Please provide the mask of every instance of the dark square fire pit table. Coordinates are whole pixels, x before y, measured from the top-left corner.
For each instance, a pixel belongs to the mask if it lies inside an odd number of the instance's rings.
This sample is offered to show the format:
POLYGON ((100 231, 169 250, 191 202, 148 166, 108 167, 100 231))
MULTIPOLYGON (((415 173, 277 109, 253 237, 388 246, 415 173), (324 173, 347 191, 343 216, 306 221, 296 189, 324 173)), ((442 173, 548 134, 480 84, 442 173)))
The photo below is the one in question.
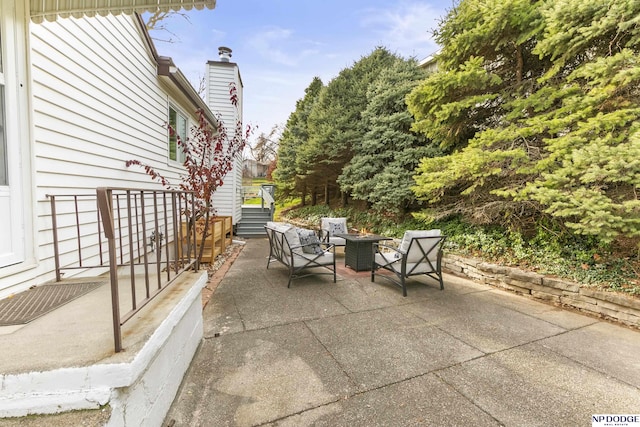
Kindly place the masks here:
POLYGON ((344 238, 346 242, 345 245, 345 266, 351 267, 355 271, 360 271, 371 270, 373 253, 373 243, 385 240, 392 240, 391 238, 378 235, 368 234, 357 234, 351 233, 349 234, 335 234, 335 236, 344 238))

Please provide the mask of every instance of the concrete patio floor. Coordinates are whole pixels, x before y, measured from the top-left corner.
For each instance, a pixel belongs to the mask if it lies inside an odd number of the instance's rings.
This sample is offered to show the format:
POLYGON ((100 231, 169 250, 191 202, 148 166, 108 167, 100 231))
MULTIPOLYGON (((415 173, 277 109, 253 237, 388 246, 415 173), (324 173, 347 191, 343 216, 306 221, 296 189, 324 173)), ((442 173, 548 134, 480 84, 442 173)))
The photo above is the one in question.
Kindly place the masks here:
POLYGON ((446 274, 444 291, 430 278, 411 279, 406 299, 400 289, 380 278, 371 284, 369 272, 357 273, 344 268, 341 257, 337 284, 328 275, 296 279, 288 290, 286 269, 275 263, 267 270, 268 240, 251 238, 216 290, 204 312, 205 336, 164 423, 168 426, 591 426, 593 414, 640 414, 640 332, 446 274))

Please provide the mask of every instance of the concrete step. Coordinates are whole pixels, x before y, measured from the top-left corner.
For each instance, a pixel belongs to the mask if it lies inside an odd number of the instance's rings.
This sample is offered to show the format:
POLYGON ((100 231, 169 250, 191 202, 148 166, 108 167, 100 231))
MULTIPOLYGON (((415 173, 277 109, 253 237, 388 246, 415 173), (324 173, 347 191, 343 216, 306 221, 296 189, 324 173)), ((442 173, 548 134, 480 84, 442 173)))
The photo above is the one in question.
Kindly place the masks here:
POLYGON ((240 221, 270 221, 271 219, 271 215, 269 214, 258 214, 254 213, 248 214, 243 213, 242 216, 242 220, 240 221))
POLYGON ((267 209, 262 209, 258 207, 242 207, 242 218, 237 225, 236 235, 244 237, 265 237, 266 235, 264 228, 267 222, 272 220, 271 212, 267 209))
POLYGON ((259 230, 245 230, 236 234, 240 237, 247 238, 252 238, 265 237, 267 236, 265 231, 266 230, 263 229, 259 230))
POLYGON ((241 232, 236 233, 240 237, 246 238, 261 237, 267 237, 266 233, 264 229, 260 229, 262 230, 244 230, 241 232))
POLYGON ((243 209, 242 211, 243 219, 245 216, 250 217, 270 217, 272 213, 268 210, 252 209, 243 209))

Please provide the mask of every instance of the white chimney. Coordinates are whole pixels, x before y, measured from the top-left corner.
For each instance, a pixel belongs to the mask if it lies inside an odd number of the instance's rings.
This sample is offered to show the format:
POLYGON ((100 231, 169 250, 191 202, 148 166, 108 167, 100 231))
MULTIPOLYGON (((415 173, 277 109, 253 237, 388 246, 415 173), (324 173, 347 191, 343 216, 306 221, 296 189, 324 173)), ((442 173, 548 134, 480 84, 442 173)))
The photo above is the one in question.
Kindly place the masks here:
POLYGON ((232 50, 227 47, 221 46, 217 49, 219 49, 219 54, 220 62, 230 62, 230 59, 232 55, 232 50))

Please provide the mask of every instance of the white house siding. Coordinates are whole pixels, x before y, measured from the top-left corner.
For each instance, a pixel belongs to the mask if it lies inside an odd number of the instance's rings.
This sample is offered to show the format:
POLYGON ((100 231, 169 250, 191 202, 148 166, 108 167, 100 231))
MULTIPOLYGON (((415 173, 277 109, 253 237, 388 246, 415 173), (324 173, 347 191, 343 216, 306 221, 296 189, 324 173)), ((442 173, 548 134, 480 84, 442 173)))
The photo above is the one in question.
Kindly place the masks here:
MULTIPOLYGON (((207 65, 207 81, 206 102, 213 114, 219 114, 228 132, 229 138, 234 137, 237 120, 243 121, 242 112, 243 88, 237 64, 231 62, 209 61, 207 65), (231 82, 235 84, 239 101, 237 110, 231 103, 229 91, 231 82)), ((213 203, 217 210, 217 215, 232 216, 234 225, 241 219, 242 191, 242 160, 240 155, 234 163, 234 167, 224 179, 224 184, 218 188, 213 198, 213 203)))
MULTIPOLYGON (((37 246, 36 268, 25 268, 22 272, 3 277, 0 268, 0 298, 54 278, 54 266, 50 209, 47 194, 94 194, 97 186, 160 189, 139 167, 125 168, 125 160, 136 159, 151 165, 162 174, 176 181, 181 167, 168 161, 166 124, 169 101, 193 120, 194 106, 186 106, 170 93, 170 88, 157 77, 156 65, 134 16, 121 15, 78 19, 70 18, 30 26, 34 148, 33 171, 36 203, 35 207, 37 246)), ((61 262, 63 266, 76 261, 71 218, 62 217, 61 262)), ((84 230, 94 229, 96 220, 93 215, 83 213, 84 230)), ((94 204, 80 203, 83 211, 95 210, 94 204)), ((88 248, 89 254, 97 254, 97 248, 88 248)))

